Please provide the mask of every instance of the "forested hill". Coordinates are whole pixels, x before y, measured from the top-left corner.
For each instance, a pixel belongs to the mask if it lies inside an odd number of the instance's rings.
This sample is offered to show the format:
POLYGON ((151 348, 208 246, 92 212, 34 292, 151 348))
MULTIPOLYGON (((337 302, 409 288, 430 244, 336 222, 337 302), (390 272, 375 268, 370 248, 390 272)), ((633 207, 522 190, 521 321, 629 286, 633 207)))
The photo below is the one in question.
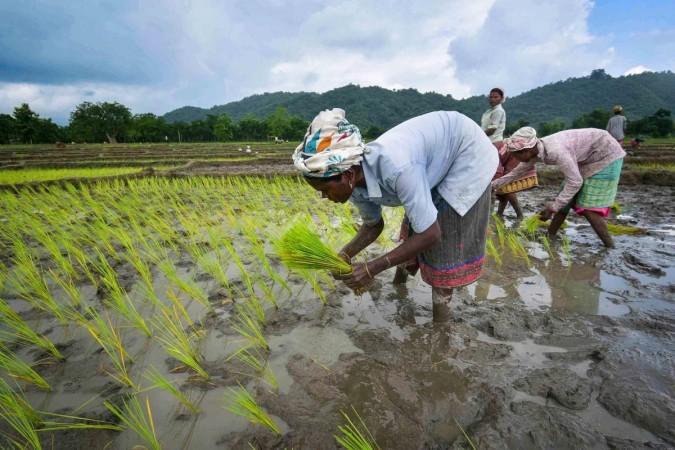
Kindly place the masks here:
MULTIPOLYGON (((408 118, 433 110, 458 110, 477 120, 488 105, 484 95, 458 100, 450 96, 433 93, 421 93, 413 89, 391 90, 378 87, 361 87, 354 85, 347 85, 321 94, 304 92, 293 93, 281 92, 254 95, 235 102, 206 109, 187 106, 167 113, 164 117, 168 122, 189 121, 206 118, 209 114, 215 115, 226 114, 237 121, 248 113, 263 119, 271 114, 277 106, 284 106, 290 114, 309 120, 320 110, 335 107, 346 109, 349 120, 363 128, 373 125, 382 128, 388 128, 408 118)), ((596 108, 609 109, 615 104, 622 104, 628 119, 635 119, 650 115, 660 108, 671 110, 675 104, 675 74, 671 72, 649 73, 613 78, 600 69, 594 71, 590 76, 565 80, 540 87, 513 97, 508 97, 508 86, 505 86, 507 97, 505 106, 509 123, 524 120, 534 125, 544 122, 563 121, 568 125, 577 117, 596 108)))

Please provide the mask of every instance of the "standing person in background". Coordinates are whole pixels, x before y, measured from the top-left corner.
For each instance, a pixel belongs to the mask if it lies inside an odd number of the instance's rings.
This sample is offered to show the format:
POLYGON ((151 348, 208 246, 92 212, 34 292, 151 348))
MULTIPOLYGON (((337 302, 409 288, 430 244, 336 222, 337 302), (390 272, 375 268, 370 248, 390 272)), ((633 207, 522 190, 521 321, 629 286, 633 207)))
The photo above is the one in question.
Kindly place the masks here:
POLYGON ((502 106, 504 99, 504 93, 502 89, 498 88, 492 88, 488 97, 490 108, 483 113, 481 120, 481 127, 493 144, 500 143, 503 139, 503 134, 505 129, 506 117, 505 111, 502 106))
MULTIPOLYGON (((483 115, 481 119, 481 127, 495 147, 496 147, 499 155, 499 164, 493 180, 505 175, 518 165, 519 161, 513 158, 511 154, 507 152, 503 144, 503 135, 505 128, 506 116, 505 111, 502 106, 504 99, 504 91, 500 88, 492 88, 488 97, 490 107, 483 115)), ((523 215, 522 210, 519 204, 516 193, 538 185, 536 170, 533 166, 532 169, 521 178, 512 182, 496 191, 496 196, 499 202, 497 212, 498 216, 503 217, 506 206, 510 203, 514 210, 518 219, 522 219, 523 215)))
POLYGON ((523 127, 515 132, 511 137, 505 140, 506 148, 521 163, 507 175, 491 182, 494 189, 517 179, 532 168, 537 161, 556 166, 565 176, 563 187, 554 201, 545 205, 539 215, 542 220, 552 219, 548 229, 549 236, 554 237, 571 209, 585 217, 606 247, 613 247, 613 240, 609 234, 605 220, 615 199, 625 152, 613 137, 604 130, 590 128, 566 130, 538 139, 536 134, 536 130, 530 127, 523 127))
POLYGON ((623 146, 624 136, 625 138, 626 123, 626 119, 623 115, 623 108, 619 105, 615 105, 613 109, 614 116, 610 118, 607 124, 606 129, 617 141, 621 145, 623 146))

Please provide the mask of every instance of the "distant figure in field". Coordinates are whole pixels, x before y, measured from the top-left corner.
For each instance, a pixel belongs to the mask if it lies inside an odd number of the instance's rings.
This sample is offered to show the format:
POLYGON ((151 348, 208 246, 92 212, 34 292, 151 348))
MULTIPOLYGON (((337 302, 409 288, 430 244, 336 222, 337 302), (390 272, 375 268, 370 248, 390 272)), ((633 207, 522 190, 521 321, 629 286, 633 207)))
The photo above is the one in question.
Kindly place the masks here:
MULTIPOLYGON (((503 143, 503 135, 505 128, 506 115, 502 105, 504 98, 504 91, 500 88, 492 88, 488 97, 490 107, 483 115, 481 119, 481 127, 493 144, 497 149, 499 156, 499 163, 494 179, 504 176, 519 164, 519 161, 512 156, 506 149, 503 143)), ((514 210, 518 219, 522 219, 523 215, 522 210, 519 204, 516 193, 533 187, 538 185, 536 170, 534 166, 530 171, 518 179, 501 187, 496 193, 499 204, 497 212, 498 216, 502 217, 504 213, 506 206, 510 203, 514 210)))
POLYGON ((586 218, 606 247, 613 247, 613 241, 609 234, 605 220, 615 199, 625 151, 607 131, 594 128, 566 130, 538 139, 535 130, 530 127, 523 127, 515 132, 511 137, 505 140, 506 148, 520 163, 516 168, 506 175, 492 182, 493 189, 498 189, 503 185, 517 179, 532 168, 537 161, 556 166, 565 176, 564 185, 554 202, 546 204, 539 215, 542 220, 552 219, 548 229, 549 236, 554 236, 562 225, 571 209, 586 218))
POLYGON ((502 89, 498 88, 492 88, 488 98, 490 106, 483 114, 481 120, 481 127, 493 144, 503 141, 503 134, 505 129, 506 117, 505 111, 502 106, 502 102, 504 101, 504 93, 502 89))
POLYGON ((613 109, 614 116, 610 118, 607 124, 606 129, 617 141, 618 143, 622 145, 625 137, 626 123, 626 119, 623 113, 623 108, 619 105, 615 105, 613 109))

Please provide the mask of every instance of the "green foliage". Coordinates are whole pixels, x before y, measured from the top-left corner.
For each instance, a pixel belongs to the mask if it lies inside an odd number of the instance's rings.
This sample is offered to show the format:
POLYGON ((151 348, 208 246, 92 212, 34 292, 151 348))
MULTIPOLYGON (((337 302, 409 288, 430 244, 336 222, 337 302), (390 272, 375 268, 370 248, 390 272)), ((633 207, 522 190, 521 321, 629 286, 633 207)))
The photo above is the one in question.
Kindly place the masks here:
POLYGON ((374 438, 368 429, 365 423, 354 407, 351 409, 359 423, 355 423, 348 414, 343 411, 341 413, 348 424, 337 427, 341 435, 334 435, 338 444, 348 450, 376 450, 380 449, 374 438))
POLYGON ((538 136, 541 137, 548 136, 548 135, 556 133, 565 129, 565 123, 561 121, 554 121, 550 122, 546 122, 540 123, 537 129, 538 136))
POLYGON ((131 111, 125 106, 116 102, 111 103, 103 102, 94 104, 89 102, 83 102, 77 106, 75 110, 71 113, 70 122, 70 127, 72 135, 76 140, 91 142, 99 142, 106 140, 111 143, 116 143, 118 139, 122 138, 124 134, 131 122, 131 111))
POLYGON ((605 129, 607 123, 612 115, 609 110, 608 110, 598 108, 589 113, 583 114, 572 122, 572 128, 594 128, 605 129))
POLYGON ((653 114, 636 121, 630 121, 627 126, 627 133, 630 135, 647 135, 655 137, 666 137, 673 133, 674 129, 673 119, 671 116, 671 111, 661 108, 653 114))
POLYGON ((217 119, 214 126, 213 132, 216 139, 220 141, 229 141, 233 139, 235 134, 236 128, 234 124, 230 118, 225 114, 221 114, 217 119))

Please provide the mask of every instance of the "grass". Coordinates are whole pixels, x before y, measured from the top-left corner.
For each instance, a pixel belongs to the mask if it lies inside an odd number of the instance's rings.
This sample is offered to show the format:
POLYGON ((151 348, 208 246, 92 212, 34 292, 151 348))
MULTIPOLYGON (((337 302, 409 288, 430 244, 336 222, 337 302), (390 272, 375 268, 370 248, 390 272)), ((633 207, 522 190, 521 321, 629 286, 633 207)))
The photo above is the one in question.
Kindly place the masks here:
POLYGON ((0 344, 0 367, 9 375, 14 378, 34 385, 40 388, 48 391, 51 390, 50 384, 30 366, 2 344, 0 344))
POLYGON ((284 234, 279 240, 277 244, 277 253, 283 263, 288 267, 292 269, 307 270, 325 270, 345 274, 351 273, 351 265, 344 260, 332 249, 323 243, 320 237, 316 232, 312 231, 305 221, 297 220, 284 234))
POLYGON ((120 407, 108 401, 104 402, 105 407, 127 428, 131 430, 138 436, 153 450, 161 450, 162 447, 157 437, 149 399, 146 398, 144 409, 136 395, 129 399, 120 407))
POLYGON ((461 425, 456 419, 453 419, 455 423, 463 435, 472 450, 477 450, 477 447, 461 425))
POLYGON ((175 358, 185 366, 191 369, 204 379, 208 379, 209 375, 201 366, 201 362, 202 358, 198 351, 196 343, 196 336, 192 333, 186 332, 181 319, 181 314, 175 306, 171 308, 166 307, 160 308, 160 313, 153 321, 155 333, 155 337, 160 343, 171 357, 175 358))
POLYGON ((240 385, 239 388, 231 388, 225 393, 226 409, 231 413, 245 418, 252 423, 262 425, 277 435, 282 435, 280 428, 268 414, 257 403, 247 390, 240 385))
POLYGON ((611 223, 607 223, 607 227, 609 232, 614 235, 637 235, 644 234, 647 232, 642 228, 633 226, 616 224, 611 223))
POLYGON ((365 423, 354 407, 352 405, 352 411, 358 421, 357 424, 346 412, 340 411, 347 423, 338 427, 340 434, 334 436, 336 441, 347 450, 376 450, 380 449, 374 438, 368 429, 365 423))
POLYGON ((93 178, 126 175, 139 172, 144 168, 140 167, 115 167, 113 168, 79 168, 57 169, 30 169, 0 170, 0 184, 16 184, 32 182, 40 182, 71 178, 93 178))
POLYGON ((124 346, 121 334, 118 327, 113 324, 109 316, 104 319, 95 309, 91 308, 87 312, 89 320, 82 324, 92 337, 100 346, 109 357, 116 371, 115 373, 109 372, 107 373, 120 383, 129 387, 134 387, 134 382, 131 378, 128 370, 127 363, 129 356, 124 346))
POLYGON ((0 317, 1 321, 8 329, 0 329, 0 340, 9 342, 15 340, 19 341, 24 344, 33 345, 48 352, 58 359, 63 361, 64 357, 49 339, 35 332, 33 328, 24 321, 4 300, 0 299, 0 317))
POLYGON ((195 406, 183 392, 178 389, 165 377, 154 368, 151 368, 146 371, 145 378, 152 384, 149 388, 160 388, 172 394, 176 399, 193 413, 199 413, 199 409, 195 406))

